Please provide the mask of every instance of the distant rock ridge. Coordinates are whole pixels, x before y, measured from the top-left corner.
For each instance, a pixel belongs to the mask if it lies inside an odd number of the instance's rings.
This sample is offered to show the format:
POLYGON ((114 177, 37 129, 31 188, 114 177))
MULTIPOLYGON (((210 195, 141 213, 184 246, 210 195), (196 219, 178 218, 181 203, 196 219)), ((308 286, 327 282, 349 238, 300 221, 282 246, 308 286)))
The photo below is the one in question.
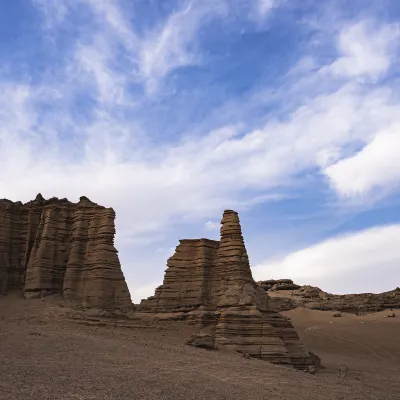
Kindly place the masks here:
POLYGON ((122 308, 131 306, 130 295, 120 265, 114 242, 115 228, 114 224, 115 214, 114 209, 103 207, 82 196, 77 204, 64 199, 54 197, 47 200, 39 193, 34 200, 26 203, 0 199, 0 294, 4 294, 8 291, 18 289, 23 291, 26 297, 37 296, 46 293, 60 292, 66 299, 79 301, 85 306, 104 308, 122 308))
POLYGON ((307 369, 313 362, 300 341, 298 335, 289 319, 270 309, 265 291, 256 285, 252 277, 249 261, 243 238, 238 214, 231 210, 226 210, 221 221, 221 240, 217 241, 205 239, 181 240, 173 256, 168 259, 163 285, 157 288, 154 296, 142 301, 138 308, 140 312, 157 314, 161 318, 181 318, 200 325, 212 325, 214 338, 216 342, 250 356, 260 358, 274 363, 290 365, 300 369, 307 369))
POLYGON ((339 295, 331 294, 324 291, 317 287, 307 285, 301 286, 294 284, 292 280, 285 279, 276 281, 270 280, 257 282, 258 286, 270 294, 270 304, 272 308, 278 311, 290 310, 299 307, 329 311, 338 311, 356 314, 363 314, 377 312, 389 309, 400 309, 400 288, 378 294, 370 293, 349 294, 339 295))

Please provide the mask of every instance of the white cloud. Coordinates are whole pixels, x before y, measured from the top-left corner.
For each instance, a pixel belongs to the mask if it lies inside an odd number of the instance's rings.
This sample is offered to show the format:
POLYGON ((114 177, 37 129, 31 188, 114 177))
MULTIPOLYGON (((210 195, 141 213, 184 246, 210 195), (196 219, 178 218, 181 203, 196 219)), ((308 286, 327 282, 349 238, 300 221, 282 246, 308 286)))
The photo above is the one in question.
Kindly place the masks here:
MULTIPOLYGON (((269 191, 284 186, 294 177, 310 169, 321 168, 331 179, 335 187, 339 187, 339 173, 335 173, 335 167, 356 147, 367 145, 375 139, 383 127, 389 126, 399 119, 400 107, 393 99, 390 92, 384 89, 367 90, 357 84, 348 83, 335 92, 323 94, 306 102, 281 122, 270 122, 259 129, 242 134, 238 127, 227 127, 210 132, 199 138, 187 138, 172 147, 165 145, 150 148, 140 142, 140 129, 130 120, 120 119, 118 114, 114 115, 107 104, 98 109, 89 124, 75 126, 83 152, 79 161, 65 153, 61 159, 58 149, 45 144, 41 148, 43 131, 33 123, 37 117, 36 95, 27 88, 22 89, 15 86, 15 96, 2 96, 5 106, 2 136, 20 126, 21 134, 8 137, 8 149, 0 148, 1 158, 5 168, 0 184, 4 194, 14 199, 28 200, 39 186, 44 195, 77 198, 83 193, 106 205, 113 205, 121 217, 118 221, 119 230, 126 239, 154 232, 165 226, 174 218, 203 218, 220 212, 223 208, 237 207, 253 199, 242 194, 251 189, 269 191), (14 168, 15 160, 20 157, 24 150, 22 167, 14 168)), ((101 95, 115 106, 119 100, 112 90, 113 79, 102 59, 81 56, 78 60, 90 70, 101 95)), ((57 132, 61 117, 52 114, 46 124, 57 132)), ((393 155, 385 168, 390 168, 390 160, 396 161, 393 155)))
POLYGON ((123 104, 125 97, 124 88, 126 84, 126 77, 110 68, 109 63, 113 55, 104 39, 98 37, 95 43, 87 44, 79 44, 76 48, 75 52, 76 62, 77 63, 75 67, 78 73, 88 74, 91 77, 85 81, 89 82, 91 78, 94 78, 93 82, 95 90, 97 91, 97 100, 101 103, 111 103, 114 105, 123 104))
POLYGON ((163 25, 148 34, 142 44, 139 54, 140 71, 143 77, 146 81, 146 86, 149 93, 153 93, 158 88, 159 82, 173 70, 180 67, 201 63, 200 55, 197 49, 197 36, 201 25, 212 18, 226 15, 227 9, 224 1, 212 1, 206 0, 201 2, 190 2, 181 9, 171 14, 163 25))
POLYGON ((276 4, 276 0, 258 0, 257 3, 258 12, 261 18, 265 18, 266 16, 276 4))
POLYGON ((128 280, 128 285, 130 289, 131 298, 134 304, 139 304, 142 299, 146 299, 147 298, 154 295, 155 291, 155 289, 163 282, 153 282, 150 284, 144 286, 138 287, 134 281, 131 285, 129 281, 128 280))
POLYGON ((289 254, 281 260, 268 260, 263 263, 252 268, 254 279, 259 280, 285 278, 289 278, 300 284, 320 284, 324 290, 340 293, 346 291, 365 291, 390 290, 397 286, 400 279, 400 272, 398 268, 400 264, 400 247, 396 245, 400 234, 400 225, 381 226, 329 239, 325 241, 289 254), (380 282, 367 279, 374 272, 392 271, 390 276, 381 276, 380 282))
POLYGON ((346 196, 357 195, 367 193, 374 189, 377 189, 384 193, 388 189, 396 189, 400 187, 400 123, 398 122, 378 132, 373 140, 359 152, 353 156, 341 160, 327 168, 325 172, 330 179, 332 184, 339 194, 346 196))
POLYGON ((216 230, 220 229, 221 225, 219 222, 208 221, 205 225, 206 229, 212 230, 216 230))
MULTIPOLYGON (((339 35, 339 57, 331 64, 318 68, 312 59, 304 57, 297 70, 296 81, 304 82, 302 93, 295 97, 299 107, 289 110, 281 120, 270 120, 253 130, 242 126, 217 127, 206 131, 199 127, 203 137, 190 137, 188 132, 182 132, 182 139, 171 145, 164 143, 148 146, 133 107, 127 118, 120 109, 137 100, 128 95, 129 85, 141 83, 153 94, 170 72, 177 68, 202 61, 197 42, 198 35, 209 19, 226 14, 225 2, 203 1, 172 13, 163 23, 139 37, 115 2, 85 0, 98 18, 98 24, 90 25, 76 42, 61 81, 47 83, 42 87, 24 85, 17 82, 0 82, 0 162, 1 166, 0 189, 2 196, 24 201, 30 200, 39 190, 46 197, 68 197, 75 202, 83 193, 97 202, 117 209, 118 243, 145 243, 160 239, 160 233, 169 223, 216 217, 225 208, 238 208, 271 198, 295 180, 297 185, 302 185, 301 176, 311 170, 325 174, 334 189, 341 195, 364 193, 376 187, 394 188, 398 182, 398 125, 400 121, 400 102, 389 89, 383 86, 371 87, 354 78, 362 76, 378 77, 385 73, 396 60, 392 49, 396 35, 393 27, 370 27, 364 24, 348 25, 339 35), (75 118, 68 106, 83 91, 98 102, 84 121, 75 118), (42 104, 51 105, 56 104, 55 111, 42 116, 42 104), (128 57, 122 61, 115 49, 123 46, 128 57), (306 97, 312 91, 313 98, 306 97)), ((57 14, 46 13, 47 23, 61 21, 66 14, 61 11, 57 14)))
POLYGON ((400 37, 399 25, 388 25, 381 27, 375 27, 368 23, 363 21, 348 26, 340 32, 338 40, 338 48, 342 56, 335 61, 330 67, 332 72, 336 75, 351 77, 367 76, 375 79, 380 77, 390 66, 395 48, 400 37))
POLYGON ((63 0, 32 0, 34 5, 40 10, 44 17, 45 21, 45 26, 48 30, 53 28, 64 20, 68 13, 68 8, 66 4, 63 0))
MULTIPOLYGON (((225 0, 204 0, 200 2, 190 0, 184 1, 182 7, 169 15, 163 23, 150 29, 140 36, 135 31, 128 18, 118 6, 118 2, 108 1, 84 0, 77 0, 73 5, 65 0, 34 0, 34 4, 41 10, 47 27, 54 28, 64 19, 70 8, 86 5, 92 10, 98 24, 101 28, 97 35, 97 44, 79 46, 79 51, 77 55, 81 60, 84 68, 91 71, 104 89, 103 97, 109 87, 109 83, 112 78, 106 64, 118 57, 105 42, 100 43, 99 37, 106 37, 110 41, 115 41, 125 47, 129 54, 126 60, 129 64, 131 79, 135 81, 142 80, 149 95, 154 95, 159 88, 162 80, 174 70, 183 67, 202 63, 202 55, 198 48, 198 36, 203 26, 213 19, 227 17, 239 5, 225 0)), ((251 12, 249 18, 262 22, 271 9, 276 6, 277 0, 257 0, 251 7, 251 12)), ((127 8, 128 15, 133 14, 134 7, 127 8)))
MULTIPOLYGON (((139 44, 139 40, 129 24, 127 17, 127 13, 131 12, 133 8, 128 8, 123 11, 118 7, 118 1, 108 1, 86 0, 78 0, 78 1, 91 7, 95 14, 99 18, 101 22, 106 24, 109 29, 109 33, 115 34, 118 38, 128 50, 134 50, 139 44)), ((104 24, 101 29, 105 29, 104 24)))
MULTIPOLYGON (((397 106, 392 109, 387 96, 380 91, 366 93, 350 86, 334 94, 319 97, 292 114, 286 122, 268 124, 260 130, 251 131, 241 137, 233 127, 215 131, 199 139, 194 138, 183 142, 174 147, 146 148, 128 142, 136 138, 135 127, 106 115, 88 125, 74 128, 82 131, 83 157, 78 162, 66 154, 61 158, 56 150, 45 143, 40 148, 41 127, 33 127, 36 115, 32 102, 36 98, 27 94, 3 99, 14 113, 7 114, 9 129, 15 132, 15 127, 20 126, 21 135, 7 138, 7 148, 0 148, 1 159, 5 166, 0 181, 0 189, 8 198, 28 200, 39 186, 45 196, 66 196, 76 199, 83 193, 100 203, 113 206, 117 211, 119 233, 127 238, 131 236, 143 235, 166 226, 172 219, 201 218, 217 214, 224 208, 236 207, 253 199, 242 194, 249 189, 270 190, 281 187, 297 174, 320 165, 326 166, 326 153, 332 149, 342 155, 346 147, 376 133, 377 125, 389 123, 399 114, 397 106), (370 111, 372 105, 380 105, 375 110, 379 116, 378 121, 370 111), (24 139, 34 132, 33 139, 29 141, 24 139), (382 115, 387 115, 382 122, 382 115)), ((53 129, 57 129, 58 120, 56 115, 53 121, 53 129)), ((8 130, 3 126, 2 135, 7 135, 8 130)))

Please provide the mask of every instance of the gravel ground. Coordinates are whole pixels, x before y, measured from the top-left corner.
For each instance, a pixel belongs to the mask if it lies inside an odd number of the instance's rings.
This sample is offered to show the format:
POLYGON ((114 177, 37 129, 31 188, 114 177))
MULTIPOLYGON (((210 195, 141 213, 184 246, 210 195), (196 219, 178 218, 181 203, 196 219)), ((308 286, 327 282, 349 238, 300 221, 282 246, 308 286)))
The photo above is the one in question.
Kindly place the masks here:
MULTIPOLYGON (((291 316, 303 339, 310 349, 318 353, 327 367, 315 376, 258 360, 246 360, 237 353, 223 350, 211 351, 197 349, 184 345, 184 340, 193 328, 183 323, 165 323, 150 327, 123 327, 95 326, 71 322, 65 318, 66 308, 60 300, 51 298, 27 301, 12 295, 0 298, 0 400, 56 399, 103 400, 113 399, 134 400, 157 399, 185 400, 198 399, 246 399, 303 400, 343 399, 400 400, 400 325, 395 321, 376 323, 368 346, 368 332, 365 328, 361 339, 357 340, 357 331, 349 329, 344 316, 339 323, 330 324, 330 315, 293 310, 291 316), (375 340, 379 334, 379 345, 375 340)), ((348 317, 350 326, 354 321, 348 317)))

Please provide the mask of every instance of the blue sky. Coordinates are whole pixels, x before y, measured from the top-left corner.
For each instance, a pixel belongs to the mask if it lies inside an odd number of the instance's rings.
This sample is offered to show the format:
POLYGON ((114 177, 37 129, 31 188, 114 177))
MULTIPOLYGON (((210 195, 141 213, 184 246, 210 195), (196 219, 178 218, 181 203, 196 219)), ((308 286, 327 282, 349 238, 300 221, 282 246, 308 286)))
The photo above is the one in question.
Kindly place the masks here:
POLYGON ((112 206, 117 212, 117 248, 134 301, 151 294, 162 281, 166 261, 180 238, 219 237, 219 220, 225 208, 239 211, 255 279, 291 277, 300 283, 314 284, 333 292, 380 291, 399 286, 400 276, 400 122, 400 3, 396 0, 371 1, 367 0, 342 1, 236 0, 16 0, 0 2, 0 197, 28 201, 40 192, 46 197, 66 197, 75 202, 82 194, 105 206, 112 206))

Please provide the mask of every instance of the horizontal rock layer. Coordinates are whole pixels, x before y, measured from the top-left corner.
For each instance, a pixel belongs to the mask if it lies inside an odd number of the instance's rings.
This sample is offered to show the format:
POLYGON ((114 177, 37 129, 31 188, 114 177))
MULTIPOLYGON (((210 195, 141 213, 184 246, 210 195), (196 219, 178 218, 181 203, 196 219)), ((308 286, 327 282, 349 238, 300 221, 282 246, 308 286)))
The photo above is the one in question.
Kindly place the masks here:
POLYGON ((279 288, 275 293, 271 293, 270 304, 271 308, 277 311, 281 311, 293 309, 299 307, 328 311, 338 311, 359 314, 371 313, 391 309, 400 309, 400 287, 390 291, 376 294, 368 293, 338 295, 327 293, 316 287, 305 285, 295 290, 286 289, 279 288))
POLYGON ((129 292, 122 272, 114 242, 115 229, 114 225, 115 213, 112 208, 104 208, 82 196, 79 203, 72 203, 65 199, 53 198, 45 201, 39 194, 35 200, 24 204, 0 199, 0 293, 5 293, 9 290, 22 289, 27 297, 46 292, 61 292, 65 298, 80 301, 83 305, 103 308, 130 307, 131 303, 129 292))
POLYGON ((168 259, 163 285, 157 288, 154 296, 142 301, 138 309, 142 312, 157 313, 159 317, 184 318, 193 323, 204 325, 212 325, 216 342, 246 354, 276 363, 294 366, 298 368, 306 368, 312 363, 309 355, 305 350, 290 320, 271 310, 268 304, 268 296, 253 280, 241 230, 239 218, 236 212, 228 210, 223 215, 220 242, 206 239, 181 240, 173 256, 168 259))

